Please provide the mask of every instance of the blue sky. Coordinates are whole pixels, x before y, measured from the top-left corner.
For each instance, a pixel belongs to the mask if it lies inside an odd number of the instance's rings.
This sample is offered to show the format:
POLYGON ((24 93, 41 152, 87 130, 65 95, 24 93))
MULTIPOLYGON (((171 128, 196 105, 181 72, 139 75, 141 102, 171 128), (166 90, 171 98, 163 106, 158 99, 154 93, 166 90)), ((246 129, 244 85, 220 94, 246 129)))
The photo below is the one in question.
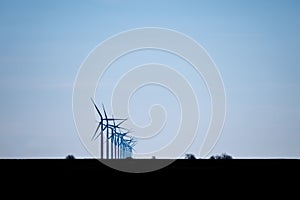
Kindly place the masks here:
MULTIPOLYGON (((64 157, 70 153, 78 157, 90 156, 79 140, 73 120, 72 107, 72 96, 73 84, 80 66, 91 50, 106 38, 125 30, 143 27, 159 27, 173 29, 192 37, 205 48, 218 67, 225 85, 227 98, 227 116, 221 137, 210 155, 226 152, 235 157, 300 157, 300 93, 300 60, 299 56, 300 48, 300 5, 299 1, 240 1, 236 0, 222 1, 157 1, 85 0, 45 1, 31 0, 25 1, 9 0, 0 0, 0 108, 0 157, 64 157)), ((141 60, 149 61, 153 58, 162 59, 171 64, 176 62, 166 55, 151 52, 141 60)), ((137 107, 143 109, 151 103, 149 99, 137 94, 135 99, 137 107)), ((147 122, 147 118, 142 114, 134 111, 133 107, 134 118, 142 124, 147 122)), ((188 152, 195 153, 202 141, 200 136, 188 152)), ((190 79, 192 85, 197 84, 192 72, 182 70, 190 79)), ((172 101, 167 93, 162 99, 153 99, 151 101, 172 101)), ((160 89, 148 88, 147 93, 161 93, 160 89)), ((108 104, 108 100, 98 94, 98 101, 108 104)), ((208 100, 200 91, 197 95, 203 98, 204 105, 208 100)), ((111 72, 114 76, 119 74, 116 65, 111 72)), ((110 79, 111 74, 107 73, 106 79, 110 79)), ((199 105, 205 111, 207 106, 199 105)))

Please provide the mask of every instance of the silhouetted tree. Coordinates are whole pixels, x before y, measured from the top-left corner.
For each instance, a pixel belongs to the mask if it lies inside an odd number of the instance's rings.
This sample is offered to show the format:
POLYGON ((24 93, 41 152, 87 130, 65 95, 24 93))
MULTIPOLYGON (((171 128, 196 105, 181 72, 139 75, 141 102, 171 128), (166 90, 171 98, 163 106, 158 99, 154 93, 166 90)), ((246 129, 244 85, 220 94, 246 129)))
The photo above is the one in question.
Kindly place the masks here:
POLYGON ((221 155, 222 159, 232 159, 232 156, 229 155, 225 153, 221 155))
POLYGON ((220 154, 222 155, 214 155, 209 158, 211 159, 232 159, 232 156, 229 155, 225 153, 220 154))
POLYGON ((196 157, 192 154, 185 154, 185 159, 196 159, 196 157))
POLYGON ((66 158, 67 159, 75 159, 75 156, 71 155, 67 155, 66 158))

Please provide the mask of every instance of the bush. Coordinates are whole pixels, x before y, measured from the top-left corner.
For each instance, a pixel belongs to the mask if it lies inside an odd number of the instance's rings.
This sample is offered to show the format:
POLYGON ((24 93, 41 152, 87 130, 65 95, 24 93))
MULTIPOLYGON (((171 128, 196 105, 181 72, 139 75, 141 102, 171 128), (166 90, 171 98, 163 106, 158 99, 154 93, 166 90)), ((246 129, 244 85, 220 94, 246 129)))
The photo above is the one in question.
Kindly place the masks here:
POLYGON ((211 159, 232 159, 232 156, 229 155, 225 153, 220 154, 222 155, 214 155, 209 158, 211 159))
POLYGON ((185 159, 196 159, 196 157, 192 154, 185 154, 185 159))
POLYGON ((67 159, 75 159, 75 156, 71 155, 67 155, 66 158, 67 159))

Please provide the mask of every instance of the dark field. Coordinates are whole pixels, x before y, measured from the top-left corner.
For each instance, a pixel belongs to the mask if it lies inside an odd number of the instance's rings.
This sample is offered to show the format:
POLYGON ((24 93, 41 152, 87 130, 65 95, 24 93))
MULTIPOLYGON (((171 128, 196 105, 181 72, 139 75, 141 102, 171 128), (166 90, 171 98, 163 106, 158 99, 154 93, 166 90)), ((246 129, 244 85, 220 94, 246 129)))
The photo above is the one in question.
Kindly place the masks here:
MULTIPOLYGON (((95 159, 2 159, 0 162, 0 167, 2 175, 21 177, 38 177, 42 176, 57 177, 100 177, 112 175, 123 176, 142 176, 146 177, 165 176, 179 176, 186 177, 190 176, 199 177, 229 177, 233 175, 241 176, 251 178, 260 175, 267 177, 285 177, 287 176, 300 178, 300 160, 296 159, 232 159, 228 160, 192 159, 179 159, 162 169, 146 173, 129 173, 118 171, 107 166, 95 159)), ((155 159, 125 159, 123 160, 109 160, 116 163, 116 162, 133 167, 137 165, 151 165, 165 160, 155 159)))
MULTIPOLYGON (((225 160, 195 159, 197 160, 182 159, 177 160, 170 165, 162 169, 147 173, 127 173, 118 171, 110 168, 95 159, 25 159, 23 160, 0 160, 1 178, 1 192, 9 192, 10 195, 14 194, 19 195, 18 190, 24 188, 32 194, 41 195, 36 191, 44 191, 43 197, 53 194, 55 194, 59 191, 69 195, 86 194, 96 194, 100 195, 108 193, 114 197, 119 196, 136 195, 141 193, 144 197, 151 193, 155 199, 158 194, 164 193, 167 194, 189 194, 193 197, 195 193, 206 193, 211 190, 214 195, 220 193, 224 194, 236 191, 243 191, 243 197, 254 192, 259 192, 274 194, 283 190, 283 188, 289 188, 289 191, 298 191, 298 184, 300 176, 300 161, 293 159, 262 159, 254 160, 247 159, 243 160, 239 159, 225 160), (15 192, 11 193, 12 188, 15 192)), ((150 165, 156 162, 163 162, 163 159, 147 160, 130 159, 126 160, 117 160, 131 166, 135 165, 144 164, 150 165)))

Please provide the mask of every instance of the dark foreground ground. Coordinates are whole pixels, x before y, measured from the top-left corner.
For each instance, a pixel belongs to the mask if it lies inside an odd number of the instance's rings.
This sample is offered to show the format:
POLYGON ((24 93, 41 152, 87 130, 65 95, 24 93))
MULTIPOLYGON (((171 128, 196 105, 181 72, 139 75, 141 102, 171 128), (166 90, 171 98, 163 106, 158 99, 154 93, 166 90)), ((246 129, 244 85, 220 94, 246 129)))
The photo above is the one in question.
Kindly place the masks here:
MULTIPOLYGON (((40 198, 47 199, 49 195, 54 194, 53 198, 58 199, 60 192, 76 197, 80 193, 85 195, 90 194, 100 195, 99 199, 107 199, 102 196, 108 194, 114 197, 129 197, 136 196, 147 199, 150 195, 157 199, 161 194, 188 195, 192 198, 196 194, 215 196, 219 194, 223 195, 242 194, 243 199, 251 195, 263 192, 268 195, 272 194, 276 196, 280 193, 289 194, 299 191, 300 169, 300 160, 294 159, 241 159, 221 160, 199 159, 194 160, 184 159, 177 160, 166 167, 159 170, 147 173, 127 173, 118 171, 107 166, 95 159, 32 159, 10 160, 0 159, 0 168, 1 194, 7 192, 11 198, 15 195, 21 195, 23 198, 24 192, 20 192, 21 189, 30 195, 35 194, 40 198)), ((111 161, 131 167, 138 165, 152 165, 161 162, 165 162, 165 160, 153 159, 145 160, 130 159, 126 160, 111 161)))
MULTIPOLYGON (((300 160, 296 159, 237 159, 221 160, 199 159, 192 160, 188 159, 180 159, 176 160, 167 166, 161 169, 146 173, 128 173, 119 171, 111 168, 96 159, 2 159, 0 162, 0 166, 1 174, 4 175, 22 177, 38 177, 42 176, 57 177, 101 177, 113 175, 114 176, 142 176, 146 177, 165 176, 178 176, 187 177, 191 176, 206 177, 212 177, 216 176, 221 177, 239 176, 248 177, 262 176, 281 177, 295 177, 300 178, 300 160)), ((124 160, 109 160, 114 164, 127 166, 129 170, 133 169, 137 166, 143 166, 156 165, 169 160, 153 159, 126 159, 124 160)))
MULTIPOLYGON (((0 170, 1 192, 8 192, 10 195, 15 194, 24 194, 17 191, 20 189, 27 191, 32 191, 28 194, 40 194, 35 191, 43 191, 43 198, 56 191, 61 191, 65 193, 74 195, 81 191, 85 194, 107 194, 121 196, 135 194, 136 191, 142 191, 145 198, 150 194, 155 196, 160 193, 173 194, 181 193, 194 195, 196 193, 207 192, 207 190, 214 190, 211 194, 224 193, 235 191, 243 191, 243 194, 247 196, 255 191, 263 192, 269 194, 276 194, 286 188, 290 188, 283 193, 294 191, 299 191, 300 169, 300 160, 294 159, 237 159, 221 160, 199 159, 180 159, 161 169, 146 173, 128 173, 119 171, 102 164, 99 160, 93 159, 0 159, 0 170), (157 193, 150 192, 155 190, 157 193), (13 188, 14 192, 10 192, 13 188)), ((128 159, 126 160, 111 160, 111 162, 127 166, 130 168, 140 165, 155 165, 167 160, 153 159, 142 160, 138 159, 128 159)))

